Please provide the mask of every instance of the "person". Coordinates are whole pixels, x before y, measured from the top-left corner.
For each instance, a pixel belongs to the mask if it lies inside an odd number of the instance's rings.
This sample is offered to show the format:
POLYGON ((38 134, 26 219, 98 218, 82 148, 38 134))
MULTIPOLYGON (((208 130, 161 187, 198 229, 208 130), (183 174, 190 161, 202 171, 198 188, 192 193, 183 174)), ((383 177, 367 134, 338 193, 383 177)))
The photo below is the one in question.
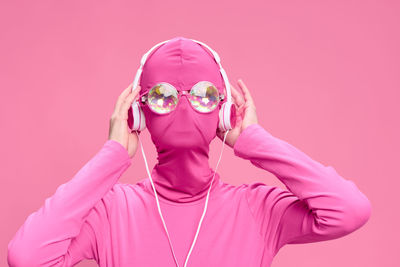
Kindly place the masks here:
POLYGON ((218 131, 218 107, 207 113, 199 112, 189 95, 181 94, 174 110, 166 114, 157 113, 152 106, 144 103, 143 108, 147 127, 157 151, 157 162, 151 172, 169 235, 167 236, 159 216, 149 176, 134 184, 120 183, 119 178, 130 167, 138 146, 140 133, 131 131, 128 122, 132 102, 143 96, 151 97, 150 90, 160 82, 166 82, 181 92, 189 90, 199 81, 208 81, 217 89, 219 94, 225 94, 223 81, 213 58, 203 47, 184 37, 176 37, 158 48, 148 59, 143 70, 140 84, 135 88, 130 85, 118 97, 110 120, 109 137, 98 152, 81 168, 71 180, 59 186, 54 194, 48 198, 40 209, 28 216, 8 245, 8 264, 13 267, 30 266, 72 266, 85 259, 93 259, 101 266, 183 266, 184 261, 188 266, 270 266, 274 257, 284 245, 324 241, 339 238, 354 232, 368 221, 371 213, 371 203, 352 181, 344 178, 331 166, 325 166, 287 142, 273 135, 258 123, 255 104, 249 89, 241 79, 237 82, 240 90, 231 85, 234 102, 237 109, 235 126, 226 136, 226 144, 234 151, 234 155, 249 161, 255 166, 273 174, 285 185, 287 189, 258 182, 246 183, 236 186, 223 182, 219 174, 209 166, 209 144, 216 137, 222 140, 224 132, 218 131), (208 190, 210 188, 208 209, 189 259, 185 262, 202 213, 208 190))

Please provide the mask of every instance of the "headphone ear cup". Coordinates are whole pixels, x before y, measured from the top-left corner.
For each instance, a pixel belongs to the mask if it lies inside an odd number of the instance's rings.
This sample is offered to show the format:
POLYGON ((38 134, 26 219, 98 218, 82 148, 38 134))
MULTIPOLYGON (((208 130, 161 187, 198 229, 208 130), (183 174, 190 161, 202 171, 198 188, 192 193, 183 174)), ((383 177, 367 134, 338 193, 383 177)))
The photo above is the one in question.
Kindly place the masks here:
POLYGON ((219 126, 220 131, 225 132, 225 131, 233 129, 234 126, 235 128, 236 118, 236 109, 234 104, 230 102, 227 102, 223 103, 219 112, 219 126))
POLYGON ((223 119, 224 109, 225 103, 223 103, 219 111, 219 120, 218 127, 219 131, 224 132, 225 130, 223 124, 223 119))
POLYGON ((145 116, 143 111, 139 106, 140 116, 140 122, 141 122, 140 124, 139 131, 143 131, 146 127, 146 123, 145 116))
POLYGON ((132 121, 130 122, 128 116, 128 124, 131 129, 132 130, 137 131, 141 131, 145 129, 146 128, 145 117, 143 112, 139 105, 138 101, 134 101, 132 104, 132 111, 131 113, 132 117, 132 121))

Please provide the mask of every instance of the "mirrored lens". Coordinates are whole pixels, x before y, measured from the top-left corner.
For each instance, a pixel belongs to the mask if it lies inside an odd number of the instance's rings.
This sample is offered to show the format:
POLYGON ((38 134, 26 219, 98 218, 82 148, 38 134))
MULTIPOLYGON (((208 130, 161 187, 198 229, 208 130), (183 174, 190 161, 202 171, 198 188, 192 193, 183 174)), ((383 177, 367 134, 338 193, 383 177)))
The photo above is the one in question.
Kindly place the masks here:
POLYGON ((201 81, 193 86, 190 93, 190 97, 189 98, 192 105, 198 111, 206 113, 206 112, 210 112, 216 108, 219 102, 219 94, 218 90, 211 82, 205 81, 201 81))
POLYGON ((178 100, 177 92, 175 88, 171 85, 166 83, 159 83, 154 86, 149 92, 147 102, 150 108, 157 113, 164 114, 174 110, 177 104, 178 100))

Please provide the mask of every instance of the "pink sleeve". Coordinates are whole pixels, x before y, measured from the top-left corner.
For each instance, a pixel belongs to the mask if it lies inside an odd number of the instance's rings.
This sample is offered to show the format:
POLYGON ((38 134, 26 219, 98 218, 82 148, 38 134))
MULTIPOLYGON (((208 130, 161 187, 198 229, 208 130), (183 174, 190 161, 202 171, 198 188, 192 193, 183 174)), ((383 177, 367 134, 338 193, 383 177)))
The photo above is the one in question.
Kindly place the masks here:
POLYGON ((340 176, 332 166, 324 166, 290 144, 278 138, 273 136, 258 124, 251 124, 241 133, 234 146, 234 155, 250 160, 252 164, 273 174, 285 185, 288 190, 258 182, 248 185, 246 195, 251 212, 262 236, 274 256, 282 246, 286 244, 307 243, 339 238, 356 230, 367 222, 371 213, 371 204, 367 197, 361 192, 353 182, 340 176))
POLYGON ((95 232, 102 222, 102 216, 106 221, 106 216, 104 211, 104 207, 100 201, 117 182, 122 174, 131 164, 131 159, 126 149, 119 143, 113 140, 107 140, 97 154, 80 169, 71 180, 59 186, 53 196, 46 199, 43 206, 37 211, 29 215, 8 245, 8 263, 10 267, 31 266, 71 266, 84 259, 92 259, 97 257, 95 232))

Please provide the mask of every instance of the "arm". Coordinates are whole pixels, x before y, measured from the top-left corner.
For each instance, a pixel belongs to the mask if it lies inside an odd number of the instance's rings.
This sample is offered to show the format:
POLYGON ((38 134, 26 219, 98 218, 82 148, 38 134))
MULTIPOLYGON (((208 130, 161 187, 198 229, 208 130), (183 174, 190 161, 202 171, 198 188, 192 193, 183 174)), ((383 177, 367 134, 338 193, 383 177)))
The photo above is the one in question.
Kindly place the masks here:
POLYGON ((29 216, 10 242, 8 246, 8 262, 10 266, 71 266, 85 258, 92 259, 97 256, 94 250, 96 240, 95 239, 94 228, 101 222, 98 216, 104 212, 97 209, 105 209, 100 201, 118 180, 123 173, 131 164, 131 160, 126 149, 119 143, 113 140, 107 140, 95 156, 81 168, 71 180, 59 186, 54 195, 48 198, 40 209, 29 216))
POLYGON ((246 197, 251 211, 262 236, 274 255, 283 245, 288 244, 315 242, 338 238, 354 231, 359 228, 368 221, 371 211, 371 203, 352 181, 343 178, 330 166, 325 166, 311 158, 290 144, 273 136, 258 124, 252 124, 243 130, 236 142, 234 148, 234 154, 250 161, 253 165, 273 173, 289 190, 284 190, 278 187, 268 186, 262 183, 254 183, 249 185, 246 192, 246 197))

